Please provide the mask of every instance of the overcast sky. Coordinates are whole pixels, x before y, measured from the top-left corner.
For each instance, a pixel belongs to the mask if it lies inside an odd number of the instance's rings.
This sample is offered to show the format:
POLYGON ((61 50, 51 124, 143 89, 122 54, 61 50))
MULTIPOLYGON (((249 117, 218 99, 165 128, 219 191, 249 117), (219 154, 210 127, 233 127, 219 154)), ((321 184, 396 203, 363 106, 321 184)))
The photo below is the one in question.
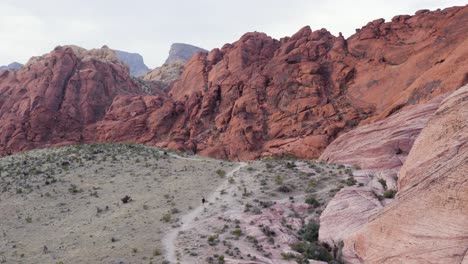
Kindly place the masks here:
POLYGON ((175 42, 189 43, 209 50, 229 42, 234 42, 246 32, 260 31, 276 38, 292 35, 305 25, 310 25, 312 29, 326 28, 336 35, 341 32, 347 37, 370 21, 381 17, 387 20, 398 14, 411 14, 420 9, 434 9, 466 4, 466 0, 392 0, 361 0, 347 1, 333 0, 329 1, 303 0, 168 0, 78 0, 74 1, 60 0, 0 0, 0 66, 15 61, 25 64, 30 57, 50 52, 56 45, 74 44, 89 49, 107 45, 111 48, 140 53, 149 67, 153 68, 162 64, 167 56, 170 45, 175 42))

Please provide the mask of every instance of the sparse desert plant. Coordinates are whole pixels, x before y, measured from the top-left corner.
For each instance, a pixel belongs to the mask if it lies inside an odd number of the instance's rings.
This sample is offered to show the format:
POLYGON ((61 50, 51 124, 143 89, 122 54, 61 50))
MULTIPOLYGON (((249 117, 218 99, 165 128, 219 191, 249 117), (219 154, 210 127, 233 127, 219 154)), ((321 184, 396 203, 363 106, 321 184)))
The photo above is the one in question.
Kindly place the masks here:
POLYGON ((298 234, 300 238, 306 241, 311 242, 316 242, 318 239, 318 235, 320 226, 315 220, 311 220, 310 222, 298 231, 298 234))
POLYGON ((286 253, 287 252, 282 252, 281 255, 283 260, 291 260, 296 258, 296 254, 290 252, 286 253))
POLYGON ((162 218, 161 219, 162 222, 166 222, 166 223, 171 221, 172 217, 171 213, 167 212, 169 213, 164 214, 162 218))
POLYGON ((32 223, 33 220, 32 217, 29 216, 25 218, 25 221, 28 223, 32 223))
POLYGON ((280 186, 277 190, 280 192, 284 193, 288 193, 292 191, 292 189, 286 185, 281 185, 283 186, 280 186))
POLYGON ((323 247, 323 246, 312 243, 302 241, 292 245, 291 248, 295 251, 300 253, 305 257, 309 259, 324 261, 328 262, 333 260, 333 258, 326 248, 323 247))
POLYGON ((378 181, 382 186, 384 190, 387 190, 387 184, 385 179, 380 178, 379 180, 378 178, 378 181))
POLYGON ((226 172, 224 170, 220 169, 219 168, 216 172, 218 176, 223 177, 225 177, 226 176, 226 172))
POLYGON ((231 234, 236 236, 239 237, 243 234, 241 229, 236 229, 232 231, 231 230, 231 234))
POLYGON ((310 195, 305 199, 305 203, 309 204, 310 205, 315 208, 321 205, 320 204, 319 202, 314 195, 310 195))
POLYGON ((70 193, 75 194, 82 192, 83 190, 78 188, 75 184, 71 184, 68 190, 70 193))
POLYGON ((286 165, 287 168, 291 169, 296 168, 296 166, 295 162, 287 162, 286 165))
POLYGON ((351 186, 355 185, 357 182, 355 178, 351 176, 347 178, 344 182, 346 185, 351 186))
POLYGON ((219 235, 214 234, 216 235, 212 235, 208 236, 207 240, 209 245, 212 246, 213 246, 219 243, 218 236, 219 235))
POLYGON ((274 180, 277 185, 282 185, 284 181, 284 177, 279 175, 275 176, 274 180))
POLYGON ((160 256, 161 254, 161 253, 160 249, 156 248, 153 250, 153 256, 160 256))
POLYGON ((388 189, 390 190, 386 190, 384 193, 383 197, 389 199, 395 198, 393 197, 396 195, 397 191, 392 189, 388 189))

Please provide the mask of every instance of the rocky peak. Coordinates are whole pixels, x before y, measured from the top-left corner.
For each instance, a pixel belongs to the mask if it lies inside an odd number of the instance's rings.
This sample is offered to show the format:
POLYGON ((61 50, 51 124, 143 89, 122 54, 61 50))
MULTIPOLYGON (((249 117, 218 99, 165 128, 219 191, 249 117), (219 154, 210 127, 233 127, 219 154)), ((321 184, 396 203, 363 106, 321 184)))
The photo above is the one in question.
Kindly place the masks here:
POLYGON ((201 48, 192 45, 179 43, 172 44, 169 52, 169 56, 166 61, 163 65, 152 70, 146 73, 142 78, 147 81, 152 81, 159 84, 159 85, 163 90, 167 90, 171 88, 173 83, 179 78, 184 70, 184 66, 190 59, 194 58, 196 53, 201 51, 204 52, 208 52, 201 48))
POLYGON ((16 70, 20 69, 23 65, 17 62, 13 62, 8 65, 4 66, 0 66, 0 71, 7 70, 16 70))
POLYGON ((143 58, 140 54, 136 53, 131 53, 123 51, 118 50, 114 50, 114 53, 115 51, 117 57, 126 64, 127 64, 130 69, 130 74, 133 76, 141 76, 145 74, 151 70, 145 65, 143 58))
POLYGON ((198 52, 207 52, 207 50, 188 44, 180 43, 175 43, 173 44, 172 44, 170 49, 168 58, 166 59, 165 64, 168 64, 179 61, 184 62, 184 63, 191 59, 194 54, 198 52))

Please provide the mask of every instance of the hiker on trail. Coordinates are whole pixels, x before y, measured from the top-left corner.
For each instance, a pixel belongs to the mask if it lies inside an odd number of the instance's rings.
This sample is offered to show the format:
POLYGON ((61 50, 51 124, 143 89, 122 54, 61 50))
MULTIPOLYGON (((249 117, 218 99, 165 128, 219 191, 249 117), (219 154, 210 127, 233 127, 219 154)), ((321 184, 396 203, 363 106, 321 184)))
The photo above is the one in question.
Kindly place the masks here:
POLYGON ((204 197, 202 197, 202 204, 204 205, 206 201, 204 197))

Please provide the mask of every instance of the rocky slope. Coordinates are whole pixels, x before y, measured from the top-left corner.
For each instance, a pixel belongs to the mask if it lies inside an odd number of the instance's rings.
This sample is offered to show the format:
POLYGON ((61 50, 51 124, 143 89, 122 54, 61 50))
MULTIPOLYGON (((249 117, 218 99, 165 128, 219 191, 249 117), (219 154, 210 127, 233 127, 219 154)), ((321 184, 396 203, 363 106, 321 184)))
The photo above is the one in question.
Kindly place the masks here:
POLYGON ((465 62, 468 55, 466 28, 468 24, 468 7, 456 7, 431 12, 422 10, 413 16, 396 16, 390 23, 379 20, 369 23, 348 39, 334 36, 324 29, 313 31, 307 26, 291 37, 276 40, 262 33, 247 33, 238 41, 207 53, 197 53, 185 66, 183 73, 166 94, 147 88, 128 77, 128 68, 105 51, 95 52, 84 60, 70 50, 60 48, 39 60, 33 60, 16 72, 1 72, 0 77, 0 121, 5 128, 0 133, 0 149, 2 154, 48 145, 75 142, 103 142, 130 141, 190 151, 213 157, 246 160, 265 156, 290 155, 306 158, 318 157, 328 144, 338 136, 360 124, 371 123, 426 102, 467 82, 468 66, 465 62))
POLYGON ((8 65, 4 66, 0 66, 0 71, 7 70, 15 70, 20 69, 23 65, 17 62, 13 62, 8 65))
POLYGON ((146 73, 151 70, 145 65, 143 58, 140 54, 136 53, 131 53, 123 51, 115 50, 114 51, 119 59, 125 63, 130 69, 130 74, 133 76, 140 76, 146 74, 146 73))
POLYGON ((400 172, 398 183, 399 192, 395 201, 391 203, 381 212, 373 216, 367 224, 355 234, 344 241, 344 256, 348 263, 465 263, 468 258, 467 252, 468 238, 468 182, 466 178, 468 171, 468 86, 464 86, 443 101, 437 111, 432 117, 417 139, 406 160, 400 172))

